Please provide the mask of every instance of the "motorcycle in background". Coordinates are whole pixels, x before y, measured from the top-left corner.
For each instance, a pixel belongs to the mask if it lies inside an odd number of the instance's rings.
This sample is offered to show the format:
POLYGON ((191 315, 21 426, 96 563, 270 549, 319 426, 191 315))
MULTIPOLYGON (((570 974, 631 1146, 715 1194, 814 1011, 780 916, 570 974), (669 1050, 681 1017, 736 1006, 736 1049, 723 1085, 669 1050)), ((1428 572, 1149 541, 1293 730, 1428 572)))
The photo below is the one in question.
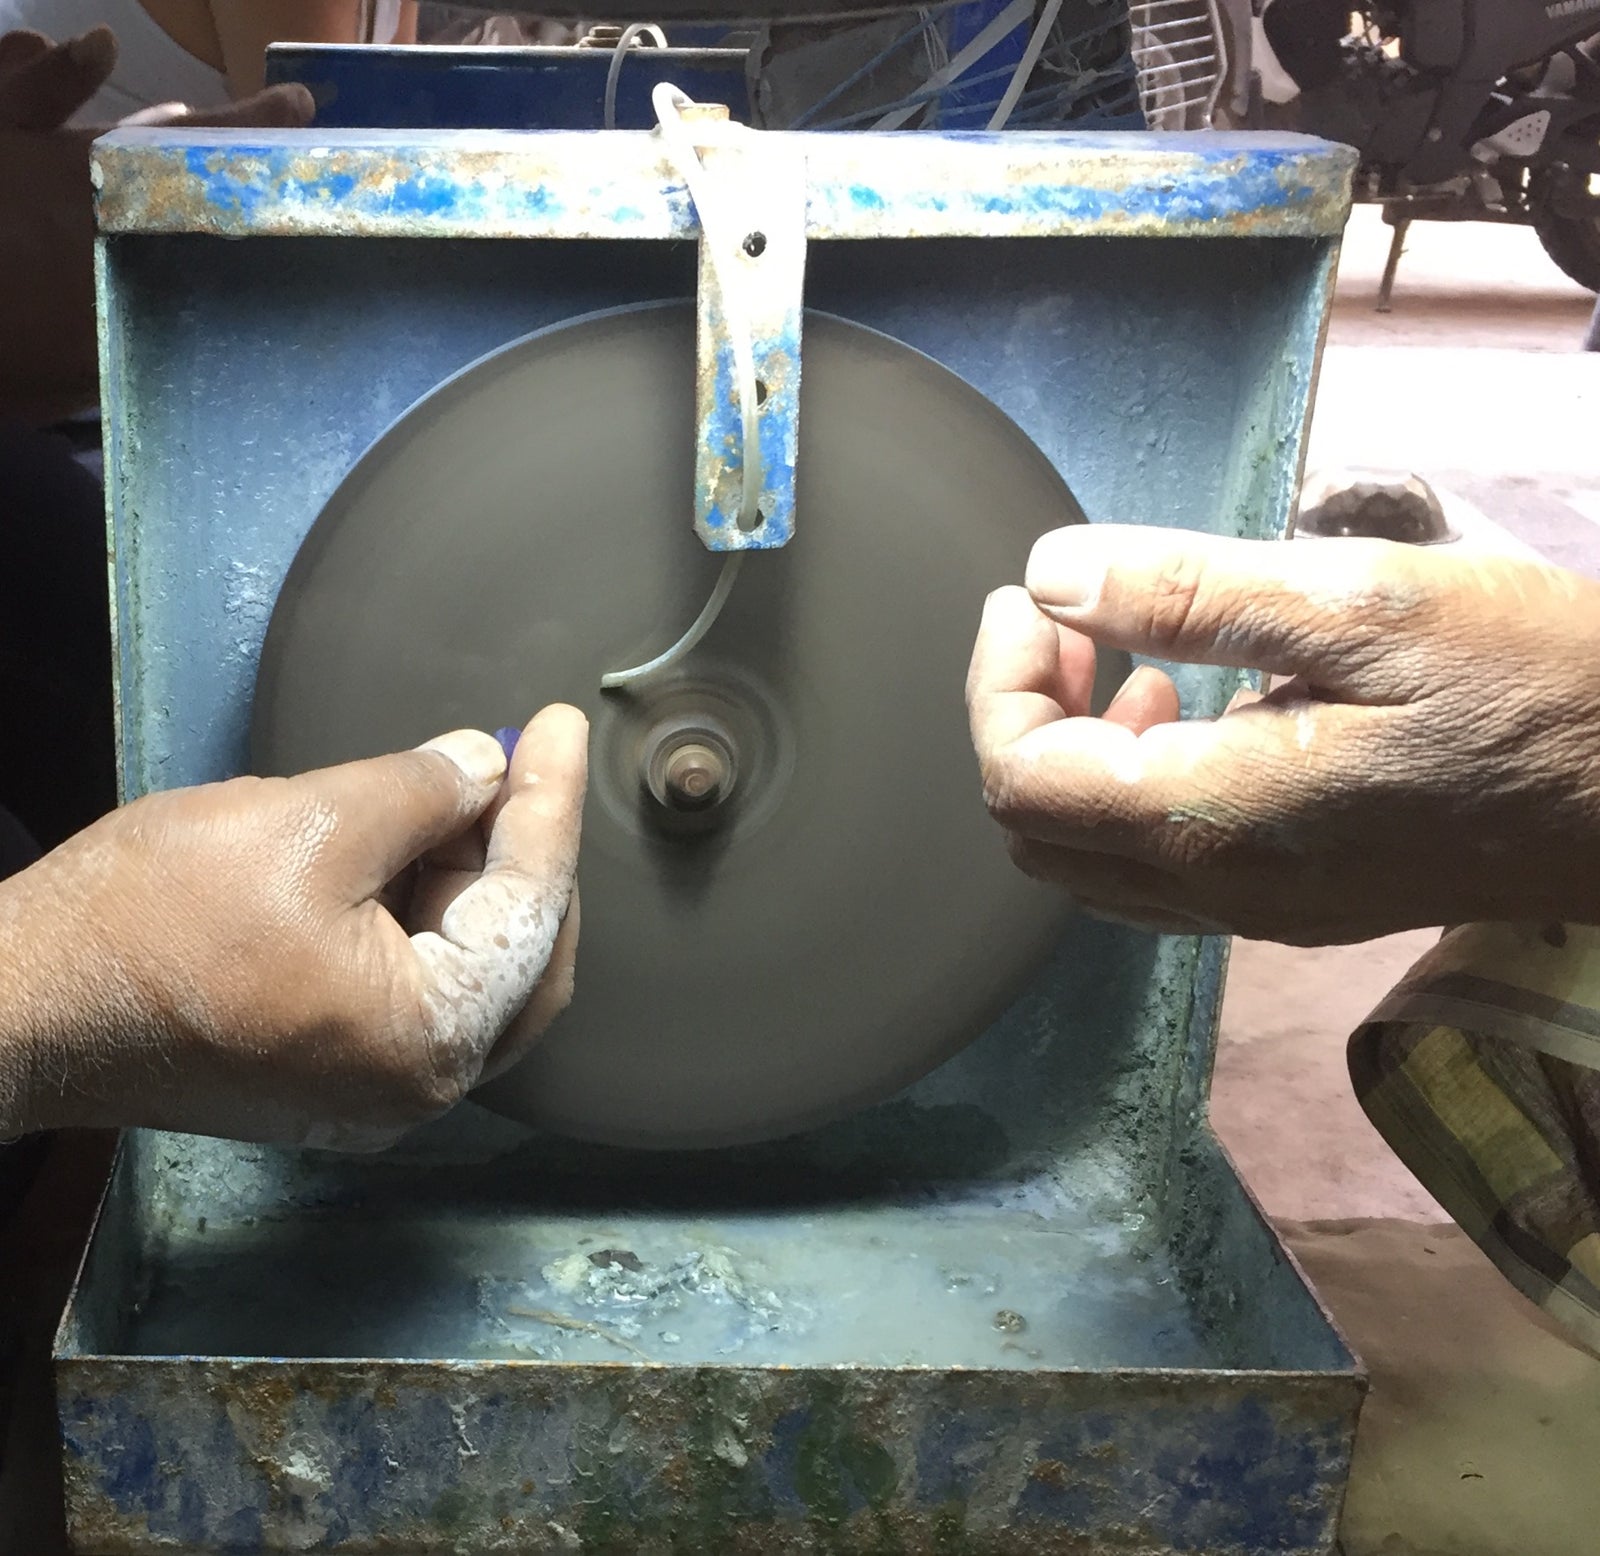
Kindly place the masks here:
POLYGON ((1248 39, 1253 88, 1243 122, 1262 127, 1293 128, 1352 145, 1362 154, 1354 192, 1359 201, 1380 204, 1395 231, 1378 305, 1386 312, 1407 225, 1414 219, 1493 221, 1531 225, 1551 259, 1577 284, 1600 292, 1600 0, 1392 0, 1353 8, 1344 0, 1258 0, 1248 39))

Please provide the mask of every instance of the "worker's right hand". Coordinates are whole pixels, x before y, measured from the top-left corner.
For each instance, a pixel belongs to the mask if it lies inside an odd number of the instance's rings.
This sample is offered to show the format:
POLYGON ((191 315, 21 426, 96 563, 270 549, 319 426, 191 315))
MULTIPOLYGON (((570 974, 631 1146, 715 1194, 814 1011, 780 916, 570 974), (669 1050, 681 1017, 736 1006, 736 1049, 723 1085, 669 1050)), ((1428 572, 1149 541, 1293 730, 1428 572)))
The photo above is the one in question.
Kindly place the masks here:
POLYGON ((1393 931, 1475 920, 1600 921, 1600 585, 1540 563, 1355 539, 1263 543, 1149 528, 1093 524, 1059 530, 1036 543, 1024 588, 1001 589, 989 601, 968 680, 969 709, 988 802, 1023 870, 1062 886, 1093 913, 1177 932, 1220 931, 1306 944, 1359 940, 1393 931), (1088 716, 1097 646, 1173 661, 1250 668, 1289 678, 1261 700, 1246 696, 1218 719, 1181 719, 1174 683, 1152 665, 1141 668, 1101 719, 1088 716))
POLYGON ((574 883, 586 773, 587 722, 575 708, 550 706, 526 728, 508 768, 498 741, 479 731, 457 731, 419 749, 284 779, 249 779, 152 795, 111 814, 0 888, 0 1130, 10 1133, 74 1124, 140 1126, 340 1149, 379 1149, 518 1060, 570 998, 578 920, 574 883))

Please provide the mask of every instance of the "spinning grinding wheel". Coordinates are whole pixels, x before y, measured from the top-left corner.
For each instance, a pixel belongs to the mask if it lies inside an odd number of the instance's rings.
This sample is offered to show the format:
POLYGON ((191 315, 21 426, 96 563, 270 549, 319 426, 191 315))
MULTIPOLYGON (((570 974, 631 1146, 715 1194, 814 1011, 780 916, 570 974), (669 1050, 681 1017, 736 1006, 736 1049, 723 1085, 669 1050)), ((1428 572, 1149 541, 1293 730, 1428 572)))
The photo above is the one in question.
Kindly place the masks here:
MULTIPOLYGON (((976 390, 908 346, 829 316, 807 314, 796 538, 782 550, 750 555, 721 619, 683 664, 629 691, 600 693, 601 674, 648 659, 681 633, 709 595, 720 564, 692 535, 694 323, 692 306, 669 303, 589 317, 510 344, 432 391, 370 448, 330 500, 294 562, 270 623, 255 695, 252 751, 258 772, 287 772, 413 745, 447 727, 516 724, 551 699, 578 703, 594 721, 581 882, 583 920, 576 999, 536 1052, 477 1097, 498 1111, 569 1134, 640 1146, 706 1146, 785 1134, 893 1093, 970 1041, 1012 1001, 1060 937, 1069 905, 1014 871, 983 808, 960 692, 983 595, 1020 575, 1033 538, 1083 515, 1058 474, 1031 441, 976 390)), ((1126 661, 1102 666, 1101 701, 1126 661)))

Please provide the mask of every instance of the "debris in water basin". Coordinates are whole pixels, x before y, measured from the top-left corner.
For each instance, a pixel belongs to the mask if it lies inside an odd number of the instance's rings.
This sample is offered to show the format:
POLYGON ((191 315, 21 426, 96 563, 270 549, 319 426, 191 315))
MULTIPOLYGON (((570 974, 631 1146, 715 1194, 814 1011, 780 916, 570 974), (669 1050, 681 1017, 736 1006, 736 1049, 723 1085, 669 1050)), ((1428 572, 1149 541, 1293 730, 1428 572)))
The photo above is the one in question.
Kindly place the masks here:
POLYGON ((683 1284, 702 1294, 726 1294, 732 1296, 743 1295, 743 1289, 736 1272, 731 1251, 724 1249, 711 1249, 693 1255, 680 1263, 683 1284))
POLYGON ((999 1278, 991 1275, 981 1275, 970 1271, 947 1267, 942 1267, 940 1273, 947 1291, 954 1292, 975 1288, 980 1297, 992 1297, 997 1295, 1000 1288, 999 1278))
POLYGON ((993 1322, 994 1329, 1010 1334, 1020 1334, 1027 1330, 1027 1321, 1020 1313, 1006 1309, 996 1311, 993 1322))
POLYGON ((540 1273, 547 1285, 556 1290, 566 1293, 576 1293, 587 1281, 592 1269, 587 1256, 579 1252, 566 1256, 543 1267, 540 1273))
POLYGON ((780 1313, 784 1305, 775 1292, 750 1286, 739 1270, 734 1252, 725 1248, 710 1248, 689 1253, 663 1268, 647 1265, 631 1250, 608 1249, 597 1253, 572 1252, 542 1267, 540 1274, 549 1289, 562 1295, 597 1304, 633 1305, 658 1300, 675 1307, 684 1294, 725 1299, 764 1319, 780 1313))
POLYGON ((511 1306, 505 1309, 510 1316, 536 1321, 568 1332, 592 1335, 644 1359, 649 1360, 648 1354, 625 1337, 598 1323, 568 1317, 552 1310, 511 1306))

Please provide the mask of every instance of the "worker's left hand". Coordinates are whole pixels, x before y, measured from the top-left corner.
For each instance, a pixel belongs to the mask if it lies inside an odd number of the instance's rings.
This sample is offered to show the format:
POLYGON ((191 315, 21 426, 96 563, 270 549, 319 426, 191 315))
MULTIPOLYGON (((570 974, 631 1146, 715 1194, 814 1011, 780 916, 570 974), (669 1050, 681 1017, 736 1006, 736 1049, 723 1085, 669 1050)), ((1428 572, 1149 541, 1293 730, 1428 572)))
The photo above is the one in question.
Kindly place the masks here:
MULTIPOLYGON (((94 404, 98 373, 92 266, 94 228, 89 150, 92 141, 114 125, 68 126, 68 122, 111 76, 118 55, 113 33, 104 25, 60 44, 29 30, 0 34, 0 410, 43 424, 94 404)), ((303 86, 282 84, 232 104, 195 108, 179 103, 164 104, 132 116, 132 122, 170 126, 295 127, 311 121, 314 102, 303 86)))
POLYGON ((1060 884, 1094 914, 1176 932, 1229 932, 1302 944, 1358 940, 1403 929, 1479 920, 1600 921, 1600 585, 1540 563, 1363 540, 1256 542, 1130 526, 1084 525, 1055 532, 1035 545, 1026 586, 990 596, 968 679, 969 710, 988 804, 1025 872, 1060 884), (1220 719, 1181 719, 1173 682, 1151 665, 1137 670, 1101 719, 1088 716, 1097 644, 1171 661, 1239 667, 1291 678, 1261 698, 1243 693, 1220 719))

